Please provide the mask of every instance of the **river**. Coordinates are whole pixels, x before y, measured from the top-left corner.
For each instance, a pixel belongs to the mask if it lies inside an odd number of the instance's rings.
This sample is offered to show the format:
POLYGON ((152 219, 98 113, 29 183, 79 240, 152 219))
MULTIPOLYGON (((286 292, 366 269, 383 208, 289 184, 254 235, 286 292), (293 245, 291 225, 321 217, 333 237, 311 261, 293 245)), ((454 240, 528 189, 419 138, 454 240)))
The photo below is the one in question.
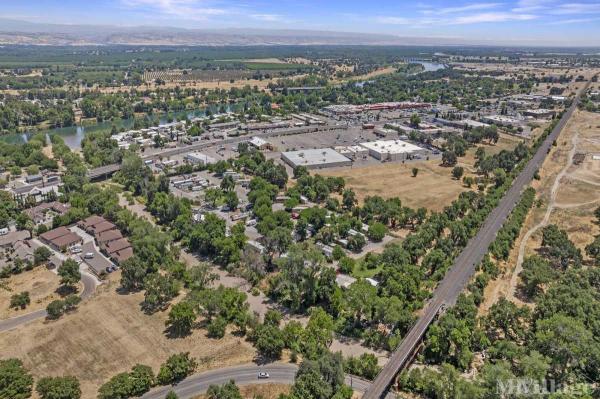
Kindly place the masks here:
MULTIPOLYGON (((106 131, 111 131, 113 124, 118 129, 124 128, 125 130, 132 129, 134 124, 134 118, 129 118, 90 124, 88 125, 81 125, 59 128, 47 129, 31 132, 16 134, 1 135, 0 140, 9 143, 25 143, 32 135, 40 132, 44 133, 48 136, 52 134, 57 134, 62 137, 66 145, 73 149, 80 149, 83 138, 87 133, 106 131)), ((170 116, 174 120, 182 120, 187 117, 190 118, 204 116, 208 108, 213 114, 218 112, 220 105, 208 106, 210 107, 189 111, 183 111, 166 113, 160 114, 159 118, 160 124, 167 123, 170 116)), ((237 109, 239 106, 234 105, 226 107, 230 111, 237 109)))
MULTIPOLYGON (((80 149, 83 137, 88 133, 111 130, 113 124, 119 129, 123 128, 127 130, 133 128, 134 118, 90 124, 91 125, 80 125, 68 127, 42 130, 34 132, 15 134, 1 135, 0 140, 5 142, 14 143, 25 143, 34 134, 38 132, 44 133, 48 136, 51 134, 57 134, 62 137, 66 145, 73 149, 80 149)), ((191 118, 205 115, 206 109, 210 109, 211 113, 217 113, 219 106, 215 105, 207 108, 190 111, 184 111, 161 114, 159 118, 161 124, 166 123, 169 116, 177 120, 181 120, 187 117, 191 118)), ((446 65, 429 61, 413 60, 408 60, 409 62, 421 64, 424 68, 423 72, 428 72, 435 71, 446 68, 446 65)), ((228 106, 228 111, 234 110, 241 105, 228 106)), ((366 82, 357 82, 357 84, 363 84, 366 82)))

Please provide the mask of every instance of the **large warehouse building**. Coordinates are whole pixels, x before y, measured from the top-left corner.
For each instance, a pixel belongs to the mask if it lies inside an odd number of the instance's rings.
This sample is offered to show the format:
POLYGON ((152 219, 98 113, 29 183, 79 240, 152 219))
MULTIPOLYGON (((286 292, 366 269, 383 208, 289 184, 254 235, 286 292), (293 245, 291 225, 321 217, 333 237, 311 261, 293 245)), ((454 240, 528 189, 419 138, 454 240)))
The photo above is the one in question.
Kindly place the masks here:
POLYGON ((353 163, 350 159, 330 148, 323 148, 319 149, 310 149, 298 151, 283 152, 281 155, 281 159, 293 168, 300 166, 304 166, 308 169, 316 169, 334 167, 349 166, 353 163))
POLYGON ((401 161, 416 155, 425 156, 428 154, 427 150, 407 142, 400 140, 377 140, 379 141, 361 143, 361 145, 369 150, 369 155, 381 161, 401 161))

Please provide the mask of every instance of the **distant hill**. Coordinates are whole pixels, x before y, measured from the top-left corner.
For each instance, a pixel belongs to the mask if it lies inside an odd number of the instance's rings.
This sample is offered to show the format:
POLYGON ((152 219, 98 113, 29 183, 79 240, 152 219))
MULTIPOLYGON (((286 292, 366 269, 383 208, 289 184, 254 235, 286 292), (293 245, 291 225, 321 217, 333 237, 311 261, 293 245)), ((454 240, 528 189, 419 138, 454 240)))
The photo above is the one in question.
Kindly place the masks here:
MULTIPOLYGON (((158 45, 218 46, 229 45, 451 45, 466 44, 464 40, 437 38, 402 37, 391 35, 325 31, 248 29, 208 30, 174 28, 170 27, 150 27, 146 26, 130 27, 99 25, 68 25, 37 23, 0 18, 0 44, 9 45, 47 45, 51 46, 82 45, 158 45)), ((488 43, 467 43, 471 44, 490 44, 488 43)))

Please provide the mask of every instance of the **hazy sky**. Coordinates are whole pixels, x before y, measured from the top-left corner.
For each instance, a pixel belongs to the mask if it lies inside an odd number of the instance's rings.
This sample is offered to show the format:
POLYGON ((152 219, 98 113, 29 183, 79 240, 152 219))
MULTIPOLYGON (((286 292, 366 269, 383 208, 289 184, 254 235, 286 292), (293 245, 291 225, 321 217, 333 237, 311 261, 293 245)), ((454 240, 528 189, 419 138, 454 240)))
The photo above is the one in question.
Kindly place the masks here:
POLYGON ((438 0, 426 1, 389 0, 377 1, 361 0, 233 0, 229 1, 209 0, 0 0, 0 17, 53 23, 170 26, 190 28, 280 28, 382 33, 404 36, 454 38, 497 41, 503 43, 536 42, 543 44, 600 45, 600 1, 580 0, 533 0, 487 1, 483 2, 438 0))

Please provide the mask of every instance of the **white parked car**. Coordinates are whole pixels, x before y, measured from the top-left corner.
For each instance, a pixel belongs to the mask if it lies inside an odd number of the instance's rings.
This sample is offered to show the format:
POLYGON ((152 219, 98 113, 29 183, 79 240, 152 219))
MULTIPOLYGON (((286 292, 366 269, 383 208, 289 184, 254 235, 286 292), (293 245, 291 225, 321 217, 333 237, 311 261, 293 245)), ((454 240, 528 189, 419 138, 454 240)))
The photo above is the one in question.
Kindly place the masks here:
POLYGON ((258 379, 268 379, 270 377, 269 374, 270 373, 264 372, 259 372, 258 375, 258 379))
POLYGON ((85 259, 90 259, 94 257, 94 253, 92 252, 87 252, 84 256, 85 259))
POLYGON ((75 247, 72 247, 70 251, 71 251, 72 254, 77 254, 82 252, 82 251, 81 247, 77 246, 73 246, 75 247))

